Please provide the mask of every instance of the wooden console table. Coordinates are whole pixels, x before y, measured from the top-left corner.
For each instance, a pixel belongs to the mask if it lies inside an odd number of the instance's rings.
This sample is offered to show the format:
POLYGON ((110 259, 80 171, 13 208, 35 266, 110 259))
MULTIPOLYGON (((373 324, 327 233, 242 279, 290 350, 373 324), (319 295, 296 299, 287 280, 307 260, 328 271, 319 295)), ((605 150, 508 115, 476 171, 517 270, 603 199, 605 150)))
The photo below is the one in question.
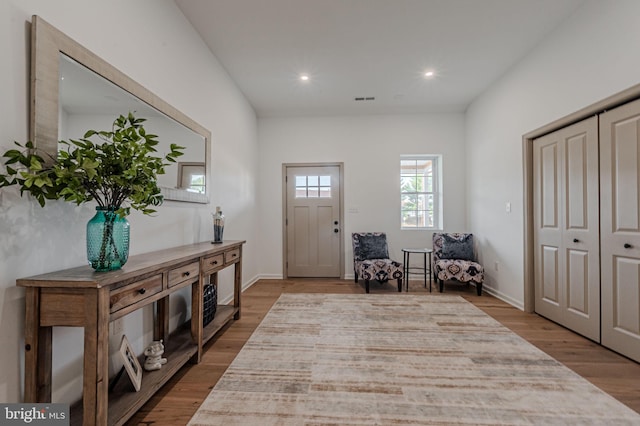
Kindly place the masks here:
POLYGON ((124 423, 174 374, 189 361, 200 363, 203 344, 212 337, 228 322, 240 317, 242 246, 246 241, 226 241, 220 244, 206 242, 132 256, 121 270, 106 272, 94 272, 89 265, 17 280, 17 285, 26 287, 25 353, 25 389, 24 402, 51 402, 52 354, 52 326, 84 327, 83 397, 78 409, 83 414, 72 412, 72 422, 88 425, 118 425, 124 423), (155 302, 154 340, 164 339, 167 362, 160 370, 144 372, 141 391, 109 391, 109 322, 155 302), (218 305, 214 320, 203 328, 203 288, 208 281, 217 286, 217 272, 231 265, 235 267, 233 305, 218 305), (176 291, 190 285, 192 289, 192 318, 189 325, 169 335, 169 296, 176 291))

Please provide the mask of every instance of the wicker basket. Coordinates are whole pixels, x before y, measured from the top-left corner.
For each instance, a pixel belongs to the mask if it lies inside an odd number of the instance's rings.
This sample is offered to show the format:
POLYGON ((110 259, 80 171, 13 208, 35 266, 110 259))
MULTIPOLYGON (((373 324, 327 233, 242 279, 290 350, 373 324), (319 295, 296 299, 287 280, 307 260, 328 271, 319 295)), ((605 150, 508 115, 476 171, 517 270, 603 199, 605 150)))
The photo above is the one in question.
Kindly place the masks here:
POLYGON ((216 312, 217 306, 217 286, 210 284, 204 285, 203 300, 203 326, 205 326, 211 322, 214 318, 216 312))

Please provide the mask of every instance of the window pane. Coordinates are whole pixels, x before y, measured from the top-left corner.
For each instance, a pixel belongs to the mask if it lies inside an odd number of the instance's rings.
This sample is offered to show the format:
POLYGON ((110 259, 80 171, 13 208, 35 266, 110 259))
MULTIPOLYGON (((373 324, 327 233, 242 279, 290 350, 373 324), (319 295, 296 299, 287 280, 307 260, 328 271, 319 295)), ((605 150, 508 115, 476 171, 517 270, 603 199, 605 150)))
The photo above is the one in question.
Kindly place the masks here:
POLYGON ((416 212, 417 218, 417 226, 421 227, 425 227, 426 222, 425 217, 425 212, 424 210, 420 210, 416 212))
POLYGON ((331 196, 331 188, 329 187, 320 187, 320 197, 323 198, 330 198, 331 196))
POLYGON ((417 225, 417 219, 416 212, 414 211, 402 211, 402 226, 405 227, 416 227, 417 225))
POLYGON ((331 176, 320 176, 320 183, 319 181, 320 186, 330 186, 331 184, 331 176))
POLYGON ((319 184, 319 177, 317 176, 307 176, 308 184, 308 186, 318 186, 319 184))
POLYGON ((404 192, 416 192, 417 190, 417 179, 415 175, 410 177, 406 176, 401 178, 401 191, 404 192))
POLYGON ((416 196, 417 200, 417 209, 422 210, 430 209, 431 210, 433 209, 433 205, 434 199, 432 194, 420 194, 416 196))
POLYGON ((319 196, 319 188, 317 187, 310 187, 312 186, 308 187, 308 197, 311 198, 318 198, 319 196))
POLYGON ((307 185, 306 178, 306 176, 295 176, 295 183, 296 187, 303 187, 307 185))
POLYGON ((417 210, 418 206, 418 196, 414 194, 403 194, 401 198, 401 206, 402 210, 417 210))
POLYGON ((428 192, 432 192, 434 191, 433 186, 433 177, 431 176, 425 178, 425 191, 428 192))
POLYGON ((418 174, 418 168, 417 170, 416 160, 401 160, 401 175, 414 175, 418 174))
POLYGON ((295 193, 295 197, 298 198, 306 198, 307 196, 306 187, 297 187, 295 193))
POLYGON ((432 167, 432 160, 417 160, 416 162, 416 166, 419 171, 417 172, 420 174, 431 173, 432 167))

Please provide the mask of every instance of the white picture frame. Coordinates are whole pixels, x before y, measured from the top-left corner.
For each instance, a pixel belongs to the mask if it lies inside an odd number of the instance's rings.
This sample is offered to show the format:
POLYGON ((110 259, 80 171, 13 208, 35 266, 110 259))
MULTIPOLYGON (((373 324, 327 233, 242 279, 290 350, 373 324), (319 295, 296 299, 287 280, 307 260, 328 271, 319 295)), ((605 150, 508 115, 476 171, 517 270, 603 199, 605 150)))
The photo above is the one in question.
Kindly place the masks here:
POLYGON ((142 368, 136 356, 125 335, 123 335, 121 341, 120 352, 123 362, 124 367, 137 393, 141 389, 142 377, 142 368))

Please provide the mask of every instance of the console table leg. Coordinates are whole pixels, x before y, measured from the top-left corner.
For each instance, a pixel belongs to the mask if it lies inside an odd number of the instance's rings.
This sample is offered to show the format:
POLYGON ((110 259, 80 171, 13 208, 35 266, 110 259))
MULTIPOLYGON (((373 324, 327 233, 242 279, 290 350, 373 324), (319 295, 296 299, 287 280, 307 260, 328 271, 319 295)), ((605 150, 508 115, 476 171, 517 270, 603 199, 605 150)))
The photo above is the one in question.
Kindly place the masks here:
POLYGON ((234 273, 234 307, 238 309, 234 317, 235 320, 239 320, 241 316, 241 312, 240 311, 241 307, 242 273, 242 262, 241 260, 242 258, 240 254, 240 260, 235 264, 234 273))
POLYGON ((169 296, 161 299, 156 302, 156 319, 154 323, 154 340, 163 340, 165 347, 169 340, 169 296))
POLYGON ((191 359, 191 363, 197 363, 201 362, 203 341, 203 296, 205 276, 201 274, 200 279, 192 284, 192 306, 191 329, 191 335, 193 340, 197 345, 197 352, 191 359))
POLYGON ((25 385, 24 402, 51 402, 52 347, 52 327, 40 327, 40 288, 27 288, 25 295, 25 385))
POLYGON ((106 426, 107 422, 108 388, 108 366, 109 344, 108 338, 109 316, 109 292, 104 288, 97 291, 86 291, 85 299, 84 356, 83 379, 83 424, 106 426))

